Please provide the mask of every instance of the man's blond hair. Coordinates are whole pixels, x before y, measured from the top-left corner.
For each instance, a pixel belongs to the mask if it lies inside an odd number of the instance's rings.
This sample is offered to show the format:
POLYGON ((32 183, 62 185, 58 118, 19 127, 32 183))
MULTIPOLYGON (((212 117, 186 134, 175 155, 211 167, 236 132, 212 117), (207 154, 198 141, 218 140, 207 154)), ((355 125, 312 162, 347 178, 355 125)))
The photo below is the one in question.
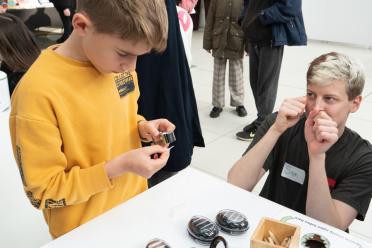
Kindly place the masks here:
POLYGON ((363 67, 359 62, 347 56, 347 55, 335 52, 329 52, 331 53, 324 54, 318 57, 311 62, 307 72, 307 84, 311 84, 322 85, 326 84, 334 80, 339 80, 345 82, 347 96, 348 95, 348 100, 352 100, 356 97, 362 94, 365 82, 365 75, 363 67))
POLYGON ((77 11, 86 14, 92 22, 97 32, 101 33, 118 35, 121 38, 127 40, 131 40, 135 42, 141 41, 145 41, 150 47, 159 52, 164 51, 166 47, 168 34, 168 23, 167 12, 165 4, 165 0, 77 0, 77 11))

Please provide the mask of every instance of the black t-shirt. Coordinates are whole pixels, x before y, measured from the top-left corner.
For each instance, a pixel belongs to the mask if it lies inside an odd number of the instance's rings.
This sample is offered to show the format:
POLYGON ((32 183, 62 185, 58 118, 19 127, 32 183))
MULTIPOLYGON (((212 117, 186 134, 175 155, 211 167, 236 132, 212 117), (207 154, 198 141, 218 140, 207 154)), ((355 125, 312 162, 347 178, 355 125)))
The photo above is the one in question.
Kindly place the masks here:
MULTIPOLYGON (((357 210, 358 214, 357 219, 364 220, 372 195, 372 147, 370 143, 362 138, 356 133, 348 128, 346 128, 343 134, 338 140, 326 153, 326 172, 329 186, 332 198, 344 202, 357 210)), ((304 135, 304 127, 306 119, 304 116, 297 124, 284 132, 281 136, 266 160, 263 168, 270 173, 260 194, 261 196, 297 211, 305 214, 307 193, 309 160, 306 141, 304 135), (292 177, 288 176, 292 172, 300 174, 304 172, 303 184, 300 176, 292 177)), ((257 131, 254 139, 247 150, 254 146, 265 134, 276 119, 276 112, 267 118, 261 125, 257 131)))

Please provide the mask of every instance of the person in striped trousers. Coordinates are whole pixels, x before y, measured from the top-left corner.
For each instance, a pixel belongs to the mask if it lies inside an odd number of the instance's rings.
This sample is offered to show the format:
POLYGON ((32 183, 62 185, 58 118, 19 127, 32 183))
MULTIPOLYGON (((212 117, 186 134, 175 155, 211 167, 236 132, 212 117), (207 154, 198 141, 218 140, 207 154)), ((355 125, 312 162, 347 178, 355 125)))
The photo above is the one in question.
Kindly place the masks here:
POLYGON ((212 103, 213 107, 209 117, 218 118, 225 104, 225 74, 227 61, 229 61, 229 78, 230 100, 230 105, 236 108, 237 115, 242 117, 248 115, 244 105, 244 92, 243 69, 244 43, 243 32, 238 22, 243 6, 243 0, 215 0, 210 3, 204 32, 203 43, 203 48, 214 56, 213 90, 212 103))

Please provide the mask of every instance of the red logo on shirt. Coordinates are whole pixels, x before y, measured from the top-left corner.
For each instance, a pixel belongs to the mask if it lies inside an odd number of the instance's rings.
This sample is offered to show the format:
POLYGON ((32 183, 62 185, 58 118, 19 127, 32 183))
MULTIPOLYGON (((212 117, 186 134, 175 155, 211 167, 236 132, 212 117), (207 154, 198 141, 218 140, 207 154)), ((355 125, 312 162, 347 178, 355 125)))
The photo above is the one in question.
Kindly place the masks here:
POLYGON ((331 190, 334 189, 334 188, 336 184, 336 180, 331 178, 327 178, 329 187, 331 190))

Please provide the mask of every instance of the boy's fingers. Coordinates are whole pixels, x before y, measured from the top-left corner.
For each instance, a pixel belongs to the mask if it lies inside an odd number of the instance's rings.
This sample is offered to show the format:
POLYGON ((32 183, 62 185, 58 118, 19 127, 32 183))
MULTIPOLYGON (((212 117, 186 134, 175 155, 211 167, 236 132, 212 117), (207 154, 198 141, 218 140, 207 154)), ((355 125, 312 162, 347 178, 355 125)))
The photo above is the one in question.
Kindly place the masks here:
POLYGON ((162 153, 157 154, 159 158, 151 160, 151 162, 153 166, 153 168, 157 171, 163 167, 164 167, 169 157, 169 152, 167 148, 166 151, 162 153))
POLYGON ((149 155, 151 155, 155 153, 163 153, 168 150, 166 149, 168 148, 163 147, 159 145, 153 145, 145 147, 146 150, 149 155))
POLYGON ((175 130, 176 126, 172 123, 166 119, 160 119, 159 125, 159 129, 162 131, 170 132, 175 130))
POLYGON ((161 153, 159 158, 162 159, 168 159, 168 158, 170 154, 170 153, 169 149, 167 149, 162 153, 161 153))

